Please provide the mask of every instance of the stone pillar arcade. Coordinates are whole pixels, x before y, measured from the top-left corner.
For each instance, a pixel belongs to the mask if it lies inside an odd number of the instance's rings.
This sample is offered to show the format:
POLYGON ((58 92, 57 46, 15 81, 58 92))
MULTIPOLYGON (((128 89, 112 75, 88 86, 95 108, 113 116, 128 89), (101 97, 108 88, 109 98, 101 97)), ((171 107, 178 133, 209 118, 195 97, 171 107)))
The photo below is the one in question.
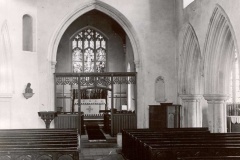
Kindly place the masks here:
POLYGON ((180 95, 181 98, 183 103, 182 104, 182 111, 183 121, 182 126, 185 127, 202 127, 202 108, 201 103, 202 95, 194 94, 189 94, 185 95, 180 95))
POLYGON ((209 129, 211 133, 225 133, 227 132, 227 128, 226 107, 226 101, 229 97, 227 95, 219 94, 208 94, 204 95, 204 97, 207 101, 208 105, 208 123, 209 129))

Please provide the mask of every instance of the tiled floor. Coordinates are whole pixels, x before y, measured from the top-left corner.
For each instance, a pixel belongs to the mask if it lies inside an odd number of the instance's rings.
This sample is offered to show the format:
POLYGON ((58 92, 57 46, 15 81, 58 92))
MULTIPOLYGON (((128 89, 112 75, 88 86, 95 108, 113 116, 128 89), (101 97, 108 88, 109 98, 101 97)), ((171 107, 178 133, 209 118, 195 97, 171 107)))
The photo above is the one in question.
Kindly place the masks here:
POLYGON ((118 147, 116 137, 112 137, 108 135, 105 135, 107 140, 105 141, 107 142, 88 142, 88 138, 87 135, 82 135, 81 138, 81 147, 80 160, 124 160, 123 156, 119 153, 121 153, 121 148, 118 147))

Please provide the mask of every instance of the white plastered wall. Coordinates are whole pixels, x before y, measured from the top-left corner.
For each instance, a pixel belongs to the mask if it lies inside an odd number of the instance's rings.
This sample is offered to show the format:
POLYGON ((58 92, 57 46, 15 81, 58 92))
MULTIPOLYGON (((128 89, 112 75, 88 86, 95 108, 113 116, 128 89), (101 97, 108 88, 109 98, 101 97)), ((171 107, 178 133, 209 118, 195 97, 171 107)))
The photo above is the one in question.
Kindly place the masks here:
POLYGON ((5 121, 9 121, 11 128, 45 128, 44 122, 38 117, 37 112, 47 110, 54 110, 53 75, 55 63, 54 57, 48 56, 56 54, 51 50, 51 46, 62 37, 57 37, 56 32, 65 30, 60 27, 66 27, 63 22, 68 23, 67 18, 73 19, 92 9, 98 9, 104 11, 121 24, 128 36, 130 40, 133 50, 135 64, 138 74, 137 106, 138 126, 140 128, 148 127, 148 105, 158 104, 155 100, 154 84, 157 77, 163 76, 166 82, 166 97, 169 102, 177 103, 177 82, 176 59, 176 46, 177 40, 175 14, 175 0, 165 0, 157 1, 141 0, 124 1, 108 0, 101 1, 87 0, 76 1, 74 0, 44 0, 40 1, 32 0, 2 0, 6 8, 4 11, 4 17, 0 16, 0 20, 7 19, 9 28, 9 32, 12 46, 13 92, 11 103, 11 116, 5 121), (22 33, 22 15, 27 14, 32 15, 34 21, 36 32, 36 48, 35 52, 23 52, 21 39, 22 33), (35 95, 27 101, 22 95, 28 82, 32 84, 32 88, 35 95), (78 14, 73 14, 81 8, 78 14), (102 5, 91 5, 96 3, 102 5))

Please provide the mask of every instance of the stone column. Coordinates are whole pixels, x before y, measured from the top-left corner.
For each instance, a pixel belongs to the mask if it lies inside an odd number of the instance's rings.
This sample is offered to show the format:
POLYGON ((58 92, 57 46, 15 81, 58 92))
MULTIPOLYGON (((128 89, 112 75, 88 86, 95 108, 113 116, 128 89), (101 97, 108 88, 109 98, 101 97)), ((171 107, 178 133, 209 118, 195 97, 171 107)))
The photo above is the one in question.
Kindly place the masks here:
POLYGON ((186 95, 180 95, 181 98, 183 103, 182 104, 182 115, 183 119, 182 123, 182 127, 202 127, 202 108, 201 103, 202 95, 194 94, 190 94, 186 95))
POLYGON ((227 128, 226 107, 226 101, 229 97, 227 95, 219 94, 208 94, 204 95, 204 97, 207 101, 208 105, 208 123, 209 129, 211 133, 225 133, 227 132, 227 128))
POLYGON ((51 62, 51 69, 49 71, 49 80, 50 84, 49 82, 50 86, 49 84, 50 96, 51 98, 49 100, 49 105, 52 106, 51 110, 55 110, 55 104, 56 106, 55 101, 55 93, 56 95, 54 88, 55 88, 54 84, 55 86, 54 75, 56 68, 56 66, 57 62, 51 62))

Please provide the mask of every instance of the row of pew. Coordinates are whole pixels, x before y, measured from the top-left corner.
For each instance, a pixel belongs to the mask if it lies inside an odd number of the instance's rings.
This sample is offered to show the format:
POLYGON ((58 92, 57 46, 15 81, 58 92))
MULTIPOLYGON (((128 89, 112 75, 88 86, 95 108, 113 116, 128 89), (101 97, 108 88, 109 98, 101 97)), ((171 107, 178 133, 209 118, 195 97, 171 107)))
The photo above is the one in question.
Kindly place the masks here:
POLYGON ((76 129, 6 129, 2 129, 0 132, 0 160, 79 160, 79 139, 78 134, 76 129))
POLYGON ((210 133, 207 128, 167 128, 156 131, 151 129, 122 129, 122 151, 125 158, 131 160, 212 160, 216 159, 221 160, 221 159, 228 160, 235 160, 240 159, 240 133, 210 133))

